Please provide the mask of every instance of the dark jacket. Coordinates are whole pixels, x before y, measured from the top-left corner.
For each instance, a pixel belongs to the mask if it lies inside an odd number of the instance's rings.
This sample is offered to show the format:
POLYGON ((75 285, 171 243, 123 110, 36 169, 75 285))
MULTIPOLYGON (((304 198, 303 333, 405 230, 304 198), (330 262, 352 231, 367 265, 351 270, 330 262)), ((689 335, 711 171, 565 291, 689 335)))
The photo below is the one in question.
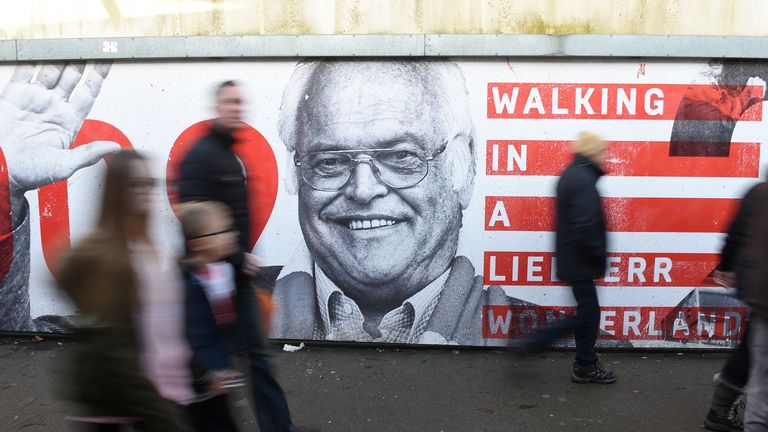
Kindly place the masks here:
POLYGON ((747 237, 747 224, 754 216, 754 212, 759 210, 758 197, 763 184, 758 184, 749 190, 742 200, 738 211, 728 230, 724 245, 721 251, 721 260, 717 268, 722 271, 733 272, 737 270, 741 252, 747 237))
POLYGON ((741 298, 752 308, 752 312, 764 318, 768 318, 768 222, 768 183, 763 182, 756 186, 748 193, 750 210, 746 217, 743 248, 739 258, 739 264, 736 271, 737 283, 741 298))
POLYGON ((187 339, 193 351, 193 368, 196 377, 204 376, 209 372, 230 368, 229 356, 230 346, 226 336, 229 329, 218 327, 210 303, 200 280, 192 274, 188 268, 182 268, 185 285, 185 309, 187 339))
MULTIPOLYGON (((182 162, 180 168, 180 177, 177 185, 179 196, 181 202, 199 201, 216 201, 227 205, 232 211, 236 228, 239 232, 239 245, 242 251, 249 251, 250 232, 248 198, 248 192, 244 167, 236 156, 232 148, 235 140, 231 134, 219 130, 213 127, 210 132, 196 143, 182 162)), ((242 264, 243 258, 241 253, 229 261, 238 266, 242 264)))
POLYGON ((564 282, 573 282, 598 279, 605 274, 607 253, 606 225, 600 196, 596 188, 596 182, 603 173, 598 167, 587 158, 579 155, 573 161, 564 171, 557 184, 556 220, 556 255, 557 277, 564 282))
POLYGON ((75 332, 78 342, 75 346, 67 369, 66 378, 69 383, 68 396, 83 406, 87 415, 131 417, 140 418, 141 430, 153 432, 171 432, 188 430, 185 420, 175 404, 161 397, 145 374, 139 360, 141 345, 134 316, 139 304, 135 275, 127 256, 119 257, 114 255, 114 249, 107 238, 91 235, 69 253, 58 273, 58 283, 62 290, 68 294, 80 313, 81 327, 75 332))

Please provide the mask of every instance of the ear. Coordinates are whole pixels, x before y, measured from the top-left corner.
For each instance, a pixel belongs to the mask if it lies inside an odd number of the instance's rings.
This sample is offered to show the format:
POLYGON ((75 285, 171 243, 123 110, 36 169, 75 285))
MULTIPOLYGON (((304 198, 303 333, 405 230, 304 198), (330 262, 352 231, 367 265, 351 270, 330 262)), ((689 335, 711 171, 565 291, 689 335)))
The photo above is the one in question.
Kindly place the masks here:
POLYGON ((286 169, 285 186, 288 193, 292 195, 297 195, 298 191, 299 181, 299 174, 297 170, 291 153, 287 159, 286 164, 287 165, 286 169))
POLYGON ((454 191, 458 194, 462 209, 466 209, 470 202, 473 194, 475 170, 474 151, 474 143, 471 137, 463 135, 458 135, 449 141, 446 151, 446 166, 452 178, 452 186, 454 191))

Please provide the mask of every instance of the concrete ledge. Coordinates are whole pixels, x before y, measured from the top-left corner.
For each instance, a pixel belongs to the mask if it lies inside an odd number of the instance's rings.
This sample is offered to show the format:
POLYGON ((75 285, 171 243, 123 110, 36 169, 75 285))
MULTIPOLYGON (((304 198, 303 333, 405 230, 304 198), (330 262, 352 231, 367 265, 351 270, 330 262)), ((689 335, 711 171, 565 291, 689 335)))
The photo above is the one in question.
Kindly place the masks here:
POLYGON ((603 35, 529 35, 448 34, 444 35, 382 35, 214 36, 48 39, 0 41, 0 62, 67 60, 127 60, 160 59, 346 57, 497 57, 618 57, 732 59, 768 59, 768 38, 756 37, 603 35))

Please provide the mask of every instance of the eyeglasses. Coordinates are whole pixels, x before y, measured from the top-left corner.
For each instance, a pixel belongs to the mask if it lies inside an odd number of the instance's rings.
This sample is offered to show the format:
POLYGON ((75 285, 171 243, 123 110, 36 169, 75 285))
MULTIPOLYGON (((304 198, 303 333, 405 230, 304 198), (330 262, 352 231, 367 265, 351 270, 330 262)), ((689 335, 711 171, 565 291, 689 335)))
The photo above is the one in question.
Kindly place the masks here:
POLYGON ((228 229, 212 233, 202 235, 191 238, 190 240, 195 240, 210 237, 217 236, 222 234, 235 233, 235 229, 230 228, 228 229))
POLYGON ((157 187, 159 183, 158 179, 152 178, 135 178, 130 180, 128 184, 130 188, 135 189, 153 189, 157 187))
POLYGON ((309 153, 304 155, 294 154, 294 164, 300 168, 302 179, 313 189, 331 192, 341 190, 350 180, 357 165, 363 163, 370 165, 374 175, 382 183, 394 189, 402 189, 412 187, 419 183, 427 176, 429 169, 429 163, 443 153, 447 146, 445 142, 437 151, 429 155, 419 149, 402 148, 326 151, 309 153))

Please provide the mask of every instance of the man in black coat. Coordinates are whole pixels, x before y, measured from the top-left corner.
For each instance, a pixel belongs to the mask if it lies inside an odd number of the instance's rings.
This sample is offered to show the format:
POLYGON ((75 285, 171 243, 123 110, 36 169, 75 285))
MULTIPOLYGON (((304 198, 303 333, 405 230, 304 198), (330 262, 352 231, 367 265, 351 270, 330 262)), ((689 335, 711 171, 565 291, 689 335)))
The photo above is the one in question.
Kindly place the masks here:
POLYGON ((236 347, 244 346, 248 353, 255 415, 261 431, 270 432, 297 431, 291 421, 289 410, 283 391, 274 376, 267 358, 264 334, 260 323, 256 301, 250 279, 258 269, 257 259, 249 252, 250 220, 248 208, 248 193, 244 168, 232 149, 235 139, 232 134, 242 126, 242 92, 234 81, 227 81, 219 85, 216 94, 216 111, 218 116, 214 121, 210 132, 196 143, 181 164, 178 191, 181 202, 200 201, 216 201, 227 205, 232 211, 239 237, 240 250, 228 260, 237 269, 236 284, 236 305, 238 336, 243 340, 236 341, 236 347))
POLYGON ((573 161, 562 174, 557 185, 556 226, 556 242, 557 276, 560 280, 570 283, 576 300, 576 316, 559 322, 553 326, 542 330, 535 334, 521 348, 528 353, 542 351, 556 339, 573 330, 576 347, 576 359, 571 377, 572 381, 579 383, 598 383, 609 384, 616 381, 616 375, 612 372, 605 370, 597 358, 594 349, 599 330, 600 310, 594 281, 605 274, 607 254, 606 224, 600 196, 595 184, 603 174, 602 168, 605 162, 606 145, 597 135, 583 131, 574 143, 573 150, 575 154, 573 161))

